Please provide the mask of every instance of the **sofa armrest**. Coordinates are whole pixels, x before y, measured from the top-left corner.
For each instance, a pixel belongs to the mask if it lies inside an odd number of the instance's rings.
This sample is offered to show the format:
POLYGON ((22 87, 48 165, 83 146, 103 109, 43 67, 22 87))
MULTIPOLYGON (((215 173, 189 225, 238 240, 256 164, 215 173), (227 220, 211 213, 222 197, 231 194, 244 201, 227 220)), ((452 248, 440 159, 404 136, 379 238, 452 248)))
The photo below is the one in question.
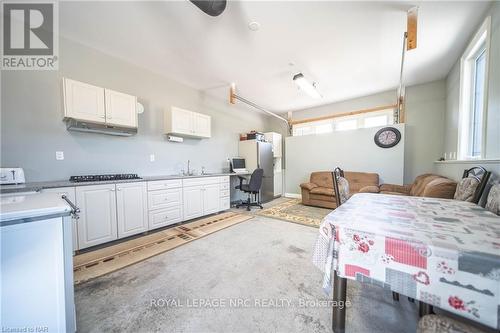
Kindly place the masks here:
POLYGON ((380 188, 380 192, 394 192, 403 194, 408 195, 410 194, 411 185, 405 185, 387 184, 383 184, 378 188, 380 188))
POLYGON ((448 179, 444 178, 439 178, 433 180, 426 185, 422 196, 427 197, 440 198, 449 199, 453 199, 457 187, 457 183, 448 179))
POLYGON ((379 193, 380 191, 379 187, 374 185, 368 185, 370 186, 365 186, 361 188, 358 192, 359 193, 379 193))
POLYGON ((314 188, 318 187, 319 186, 313 183, 304 183, 300 184, 300 186, 302 189, 310 190, 309 191, 313 189, 314 188))

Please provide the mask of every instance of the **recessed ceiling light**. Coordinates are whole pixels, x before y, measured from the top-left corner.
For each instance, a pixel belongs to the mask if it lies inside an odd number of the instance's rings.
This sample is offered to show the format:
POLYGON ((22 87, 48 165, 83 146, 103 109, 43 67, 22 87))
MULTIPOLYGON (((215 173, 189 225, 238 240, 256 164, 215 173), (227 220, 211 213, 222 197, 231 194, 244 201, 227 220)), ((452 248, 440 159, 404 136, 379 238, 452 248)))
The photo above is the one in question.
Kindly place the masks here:
POLYGON ((260 27, 260 23, 255 21, 253 21, 248 24, 248 28, 252 31, 258 31, 260 27))

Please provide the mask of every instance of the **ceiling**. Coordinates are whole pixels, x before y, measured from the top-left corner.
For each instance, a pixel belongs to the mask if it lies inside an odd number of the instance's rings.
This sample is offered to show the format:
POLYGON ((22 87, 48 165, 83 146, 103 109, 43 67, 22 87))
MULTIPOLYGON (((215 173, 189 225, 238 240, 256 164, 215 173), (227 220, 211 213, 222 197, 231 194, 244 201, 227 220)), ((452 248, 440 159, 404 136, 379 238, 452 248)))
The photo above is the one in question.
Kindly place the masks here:
POLYGON ((229 1, 225 12, 217 17, 210 17, 186 1, 60 2, 60 33, 64 36, 211 94, 227 98, 229 83, 236 82, 238 94, 264 107, 277 112, 293 111, 393 89, 398 86, 403 34, 406 29, 406 10, 415 5, 419 6, 418 48, 407 53, 405 71, 405 85, 411 85, 445 78, 489 7, 491 2, 411 2, 403 1, 381 2, 279 1, 229 1), (297 89, 291 78, 296 72, 301 72, 312 81, 316 81, 323 98, 314 100, 297 89), (259 31, 251 31, 247 26, 252 20, 260 23, 259 31))

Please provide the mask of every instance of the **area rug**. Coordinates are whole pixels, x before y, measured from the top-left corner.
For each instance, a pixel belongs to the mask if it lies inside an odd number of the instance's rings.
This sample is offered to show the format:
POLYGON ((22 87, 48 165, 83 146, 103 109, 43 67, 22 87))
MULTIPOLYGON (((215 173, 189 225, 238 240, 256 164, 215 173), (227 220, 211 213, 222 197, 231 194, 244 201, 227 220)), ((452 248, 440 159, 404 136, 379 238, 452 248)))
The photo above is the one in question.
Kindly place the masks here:
POLYGON ((168 229, 157 232, 97 250, 77 255, 73 258, 74 268, 74 283, 78 284, 123 268, 170 250, 179 246, 234 225, 251 219, 253 216, 236 213, 232 212, 228 212, 209 217, 168 229))
POLYGON ((257 214, 286 221, 305 225, 314 227, 318 227, 325 216, 333 210, 324 208, 307 206, 302 204, 300 199, 291 199, 291 200, 284 202, 263 210, 257 214))

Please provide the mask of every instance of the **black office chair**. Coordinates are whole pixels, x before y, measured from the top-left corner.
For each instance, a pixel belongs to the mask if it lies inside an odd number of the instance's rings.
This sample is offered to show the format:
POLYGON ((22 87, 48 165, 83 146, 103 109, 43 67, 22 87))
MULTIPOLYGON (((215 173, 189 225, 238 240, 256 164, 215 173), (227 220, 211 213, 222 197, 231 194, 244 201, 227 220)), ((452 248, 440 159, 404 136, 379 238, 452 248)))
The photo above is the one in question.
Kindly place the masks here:
POLYGON ((252 206, 263 208, 259 199, 259 193, 262 185, 263 173, 263 169, 255 169, 250 178, 250 181, 246 184, 242 184, 245 179, 244 177, 239 176, 240 180, 240 185, 235 187, 235 188, 240 190, 246 193, 248 193, 248 197, 247 201, 240 204, 236 205, 236 208, 238 208, 246 206, 248 211, 250 211, 252 206), (255 201, 250 200, 253 194, 255 198, 255 201))

